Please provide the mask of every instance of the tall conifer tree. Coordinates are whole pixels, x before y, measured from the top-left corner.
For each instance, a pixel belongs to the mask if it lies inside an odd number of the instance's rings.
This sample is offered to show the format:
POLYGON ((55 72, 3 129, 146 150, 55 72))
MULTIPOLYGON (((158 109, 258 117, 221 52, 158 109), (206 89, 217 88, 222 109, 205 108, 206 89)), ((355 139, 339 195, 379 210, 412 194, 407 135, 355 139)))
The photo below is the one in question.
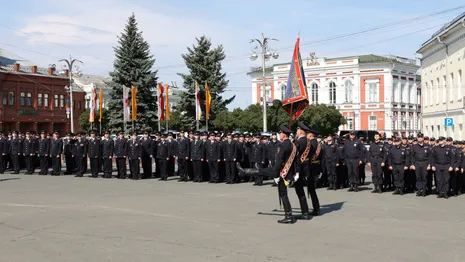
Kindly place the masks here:
MULTIPOLYGON (((182 55, 190 74, 179 74, 183 79, 183 86, 187 91, 181 94, 181 100, 177 107, 177 111, 184 112, 181 115, 181 121, 183 128, 195 129, 195 101, 194 99, 195 85, 196 80, 199 84, 202 101, 205 102, 205 84, 207 81, 211 94, 211 105, 209 127, 214 128, 214 120, 217 113, 227 109, 226 107, 234 100, 235 96, 227 99, 222 98, 222 94, 227 87, 229 81, 226 78, 226 74, 222 72, 222 62, 225 58, 224 50, 222 45, 212 48, 211 40, 204 36, 199 37, 201 38, 196 38, 197 44, 192 47, 187 47, 187 53, 182 55)), ((201 127, 205 124, 205 103, 202 106, 202 118, 201 127)))
MULTIPOLYGON (((118 38, 119 46, 114 48, 115 52, 114 70, 110 72, 111 80, 109 84, 112 88, 110 95, 111 99, 109 102, 107 113, 110 119, 109 126, 113 133, 124 128, 123 115, 123 85, 130 90, 131 86, 135 86, 139 89, 136 96, 137 100, 137 120, 134 121, 135 131, 140 131, 154 128, 157 124, 157 108, 156 101, 157 71, 153 69, 155 60, 150 53, 150 46, 144 39, 142 35, 142 31, 139 31, 134 13, 133 13, 129 18, 124 30, 118 38)), ((128 130, 131 130, 131 120, 127 124, 128 130)), ((131 92, 129 92, 129 101, 131 101, 131 92)))

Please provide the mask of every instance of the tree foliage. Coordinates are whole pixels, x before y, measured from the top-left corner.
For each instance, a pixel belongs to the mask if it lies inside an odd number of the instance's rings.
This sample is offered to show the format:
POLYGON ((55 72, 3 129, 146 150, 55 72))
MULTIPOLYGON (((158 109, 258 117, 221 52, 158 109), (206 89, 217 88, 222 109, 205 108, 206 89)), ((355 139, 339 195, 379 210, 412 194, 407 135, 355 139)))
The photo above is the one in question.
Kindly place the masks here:
MULTIPOLYGON (((79 117, 79 125, 82 130, 87 132, 91 130, 91 124, 89 121, 90 109, 86 109, 79 117)), ((102 116, 102 130, 106 130, 109 126, 109 122, 110 118, 108 112, 108 110, 103 109, 102 116)), ((99 119, 100 110, 96 110, 95 113, 95 120, 92 125, 94 131, 95 130, 99 131, 100 124, 99 119)))
MULTIPOLYGON (((181 94, 181 101, 176 108, 181 112, 180 117, 182 124, 185 128, 194 129, 196 124, 195 119, 195 96, 194 98, 196 80, 199 85, 201 97, 201 101, 205 102, 205 85, 207 82, 211 95, 211 105, 209 126, 213 128, 214 121, 217 116, 221 112, 226 110, 227 105, 231 103, 235 97, 225 99, 222 95, 229 82, 226 78, 226 74, 222 72, 222 62, 225 58, 224 50, 222 45, 212 48, 211 40, 204 36, 199 37, 201 38, 196 38, 197 43, 191 48, 187 47, 187 53, 182 55, 189 72, 188 74, 179 74, 183 79, 183 87, 187 90, 181 94)), ((203 122, 205 122, 205 105, 201 105, 203 122)))
MULTIPOLYGON (((155 60, 151 54, 149 45, 144 39, 141 32, 138 28, 134 13, 129 18, 124 30, 118 38, 119 45, 114 48, 115 52, 114 70, 110 72, 111 80, 108 85, 112 87, 110 94, 111 99, 108 105, 109 109, 111 131, 115 132, 123 129, 123 86, 130 89, 133 86, 138 87, 137 97, 137 119, 135 122, 135 130, 144 130, 154 128, 157 124, 156 101, 157 71, 152 70, 155 60)), ((131 92, 129 92, 129 101, 131 101, 131 92)), ((128 127, 132 126, 129 123, 128 127)))

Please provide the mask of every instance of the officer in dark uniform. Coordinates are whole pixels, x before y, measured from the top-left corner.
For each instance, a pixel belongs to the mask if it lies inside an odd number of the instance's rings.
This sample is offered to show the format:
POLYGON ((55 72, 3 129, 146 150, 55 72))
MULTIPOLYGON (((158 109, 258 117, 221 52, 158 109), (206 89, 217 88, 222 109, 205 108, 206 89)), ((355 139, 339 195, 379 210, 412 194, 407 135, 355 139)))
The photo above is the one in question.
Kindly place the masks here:
POLYGON ((73 153, 75 160, 77 169, 76 172, 77 172, 76 177, 83 177, 84 173, 86 172, 87 166, 87 157, 88 145, 86 140, 83 136, 82 134, 77 134, 77 139, 74 144, 74 148, 73 153))
POLYGON ((410 151, 408 148, 400 146, 401 138, 396 138, 393 146, 390 150, 388 154, 388 159, 389 169, 392 170, 394 181, 395 190, 393 194, 396 195, 398 194, 403 195, 404 193, 404 188, 405 184, 404 179, 405 172, 410 165, 410 151))
POLYGON ((126 156, 127 158, 127 140, 124 136, 124 132, 120 131, 117 138, 114 143, 114 158, 116 159, 117 173, 117 178, 120 179, 125 179, 127 175, 126 156))
POLYGON ((132 132, 131 134, 131 138, 128 142, 127 147, 128 152, 127 153, 130 171, 130 178, 134 180, 138 180, 141 179, 140 174, 140 169, 141 149, 141 145, 136 132, 132 132))
POLYGON ((33 158, 32 158, 35 154, 36 152, 34 139, 31 136, 31 132, 27 131, 29 132, 26 132, 26 137, 23 142, 23 148, 22 150, 26 165, 26 170, 25 174, 32 174, 33 172, 33 158))
MULTIPOLYGON (((265 138, 265 136, 261 137, 262 136, 258 135, 256 137, 256 144, 253 145, 253 161, 255 164, 257 168, 264 168, 267 166, 265 165, 266 159, 266 146, 264 142, 265 138)), ((259 186, 263 185, 263 176, 257 176, 256 178, 255 176, 255 181, 254 186, 259 186)))
POLYGON ((61 156, 63 152, 63 143, 61 139, 58 138, 59 134, 56 130, 53 134, 53 137, 50 142, 50 156, 52 160, 52 170, 51 175, 54 176, 59 176, 61 172, 61 156))
POLYGON ((412 146, 411 151, 411 159, 412 163, 411 164, 410 169, 415 171, 416 180, 417 196, 421 196, 425 197, 427 194, 427 187, 426 187, 428 171, 431 168, 429 163, 430 159, 431 147, 424 143, 424 136, 422 133, 418 133, 417 138, 418 143, 412 146))
POLYGON ((385 165, 383 169, 383 176, 384 174, 383 181, 383 186, 385 191, 393 189, 393 185, 392 170, 389 169, 389 165, 387 163, 387 156, 391 147, 393 146, 393 141, 392 137, 391 137, 387 139, 387 140, 384 144, 384 146, 386 154, 385 158, 386 160, 385 165))
POLYGON ((160 169, 160 181, 167 181, 168 175, 168 166, 169 168, 168 162, 170 158, 171 150, 171 145, 167 139, 167 135, 162 133, 160 142, 158 144, 157 149, 157 153, 156 157, 157 157, 159 163, 159 167, 156 167, 160 169))
POLYGON ((450 173, 450 177, 449 184, 450 185, 449 196, 457 196, 458 188, 457 178, 458 174, 458 169, 460 158, 459 151, 455 145, 452 137, 448 137, 446 140, 446 146, 449 147, 454 157, 453 161, 452 159, 453 165, 453 169, 450 173))
POLYGON ((344 148, 344 154, 345 162, 347 166, 348 170, 349 181, 350 187, 349 191, 353 191, 357 192, 360 181, 359 172, 359 167, 363 162, 364 145, 355 137, 355 134, 352 130, 349 134, 349 139, 345 141, 344 148))
POLYGON ((455 156, 454 157, 453 153, 450 148, 445 145, 445 137, 438 137, 439 145, 432 148, 430 160, 430 165, 432 170, 436 172, 437 185, 436 186, 438 194, 438 198, 448 198, 449 185, 450 173, 453 169, 455 156))
POLYGON ((153 142, 151 138, 149 136, 150 132, 149 131, 145 131, 142 138, 140 139, 141 153, 141 158, 143 173, 142 177, 143 179, 147 179, 152 177, 152 165, 153 149, 152 151, 153 142))
POLYGON ((12 164, 13 170, 13 174, 19 174, 20 168, 19 157, 22 153, 22 149, 21 142, 17 135, 17 131, 13 131, 12 133, 12 137, 10 141, 10 153, 12 164))
POLYGON ((210 133, 210 140, 206 142, 206 160, 208 163, 208 165, 210 177, 209 183, 218 183, 219 181, 219 177, 218 168, 220 160, 219 156, 220 154, 219 146, 219 142, 216 141, 215 137, 215 133, 210 133))
POLYGON ((177 147, 176 158, 178 166, 178 173, 180 177, 181 178, 177 181, 180 182, 185 182, 189 181, 188 172, 188 165, 189 155, 190 143, 189 139, 184 137, 184 131, 180 131, 178 135, 177 147))
MULTIPOLYGON (((282 141, 278 147, 275 158, 276 162, 274 166, 267 168, 263 168, 253 172, 268 176, 274 177, 274 181, 278 184, 278 192, 285 211, 285 218, 277 221, 278 223, 291 224, 295 223, 296 219, 292 214, 292 208, 288 197, 286 184, 284 180, 290 181, 294 180, 295 187, 301 204, 302 214, 301 219, 309 219, 310 215, 308 212, 308 205, 305 207, 306 201, 303 185, 300 187, 299 181, 300 173, 298 176, 295 172, 295 167, 294 162, 298 156, 296 146, 288 139, 292 131, 284 126, 281 126, 279 136, 280 134, 280 140, 282 141)), ((244 172, 245 170, 238 165, 239 171, 244 172)))
POLYGON ((234 184, 235 182, 236 171, 237 151, 237 142, 233 140, 232 134, 230 133, 228 134, 227 135, 227 139, 224 143, 223 149, 223 153, 225 165, 226 173, 226 184, 234 184))
POLYGON ((40 171, 39 175, 47 175, 48 171, 48 164, 47 160, 49 156, 50 152, 50 140, 46 138, 46 134, 43 130, 40 135, 40 138, 38 142, 38 150, 37 152, 39 157, 40 167, 40 171))
POLYGON ((203 178, 203 164, 205 157, 205 150, 204 145, 200 138, 200 133, 196 131, 193 141, 191 142, 190 151, 190 158, 192 162, 193 168, 193 176, 194 174, 193 182, 202 182, 203 178))
POLYGON ((72 151, 73 150, 75 141, 74 141, 72 133, 68 133, 66 137, 63 139, 64 151, 65 160, 66 166, 66 170, 65 174, 72 174, 74 170, 75 166, 75 160, 73 156, 72 151))
POLYGON ((277 139, 277 134, 274 132, 272 132, 270 141, 269 142, 267 145, 267 158, 270 162, 270 166, 273 166, 275 162, 275 160, 274 158, 276 154, 276 152, 280 142, 277 139))
POLYGON ((0 132, 0 174, 3 174, 5 170, 6 162, 6 157, 5 157, 7 153, 8 147, 7 148, 8 142, 3 133, 4 132, 0 132))
POLYGON ((372 180, 374 185, 374 189, 371 193, 382 193, 383 177, 383 168, 386 162, 387 152, 384 143, 380 139, 380 134, 376 133, 374 136, 375 141, 369 147, 367 159, 368 163, 368 167, 371 167, 372 176, 372 180))
POLYGON ((322 151, 323 156, 322 161, 323 161, 322 165, 326 170, 328 177, 329 187, 328 185, 328 190, 337 190, 337 178, 336 169, 339 164, 339 159, 338 148, 333 139, 332 135, 331 134, 327 136, 326 142, 323 146, 322 151))
POLYGON ((112 160, 114 149, 114 142, 110 137, 109 131, 104 131, 104 136, 100 142, 101 143, 103 167, 103 178, 112 178, 112 160))
POLYGON ((348 174, 347 167, 345 163, 344 149, 345 139, 341 138, 339 138, 337 147, 338 151, 339 160, 336 166, 337 180, 338 184, 337 186, 341 189, 348 185, 348 174))
POLYGON ((308 162, 310 166, 309 171, 310 169, 309 176, 310 177, 306 177, 308 194, 309 194, 312 202, 313 210, 309 215, 316 216, 320 216, 320 206, 318 197, 316 191, 316 185, 315 180, 319 176, 321 171, 322 147, 321 143, 317 140, 318 132, 311 127, 305 126, 307 134, 307 139, 310 140, 310 151, 309 155, 310 159, 308 162))
POLYGON ((175 168, 175 159, 177 152, 177 142, 174 138, 173 140, 173 134, 172 132, 168 132, 167 137, 167 141, 170 147, 168 164, 167 168, 168 172, 168 176, 174 176, 175 168))
POLYGON ((90 162, 91 175, 90 177, 96 178, 98 177, 99 169, 99 162, 101 155, 101 151, 100 140, 95 137, 96 132, 92 130, 91 132, 90 130, 90 136, 88 140, 88 155, 90 162))

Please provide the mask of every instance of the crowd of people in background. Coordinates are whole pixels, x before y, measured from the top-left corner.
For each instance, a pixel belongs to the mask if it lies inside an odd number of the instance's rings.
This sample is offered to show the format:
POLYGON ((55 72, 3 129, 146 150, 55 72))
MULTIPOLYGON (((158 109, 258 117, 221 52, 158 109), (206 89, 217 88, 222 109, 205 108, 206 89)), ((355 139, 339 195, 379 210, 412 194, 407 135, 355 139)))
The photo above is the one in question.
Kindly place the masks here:
MULTIPOLYGON (((0 173, 11 170, 13 174, 18 174, 22 170, 28 175, 38 172, 39 175, 49 175, 57 176, 62 173, 62 162, 66 168, 64 174, 73 174, 77 177, 82 177, 89 171, 92 178, 144 179, 155 178, 166 182, 169 177, 179 176, 178 182, 186 181, 234 184, 241 182, 252 182, 256 186, 263 186, 264 176, 239 176, 236 163, 245 168, 265 168, 274 165, 276 152, 280 142, 275 132, 268 135, 245 133, 195 132, 159 133, 144 132, 140 137, 135 131, 128 136, 121 131, 114 137, 110 137, 110 133, 105 131, 101 136, 94 131, 87 133, 71 134, 61 137, 57 131, 52 134, 14 131, 0 136, 0 173)), ((429 138, 420 133, 417 137, 397 137, 385 138, 378 134, 370 145, 366 145, 363 138, 358 138, 352 132, 342 137, 317 135, 316 139, 321 146, 321 151, 311 159, 311 169, 317 187, 325 187, 329 190, 347 189, 352 192, 357 192, 366 182, 366 166, 372 171, 373 193, 380 193, 391 191, 397 195, 416 192, 417 196, 436 194, 440 197, 459 196, 465 189, 465 141, 455 141, 451 138, 429 138)))

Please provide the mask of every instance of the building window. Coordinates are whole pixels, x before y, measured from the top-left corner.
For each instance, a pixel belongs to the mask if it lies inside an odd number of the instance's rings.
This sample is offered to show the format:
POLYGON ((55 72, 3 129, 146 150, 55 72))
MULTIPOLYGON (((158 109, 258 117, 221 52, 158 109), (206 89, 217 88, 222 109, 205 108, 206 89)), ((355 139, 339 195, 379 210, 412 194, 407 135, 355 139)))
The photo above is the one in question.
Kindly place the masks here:
POLYGON ((2 105, 4 105, 4 106, 8 104, 7 101, 8 103, 8 92, 6 91, 2 91, 2 105))
POLYGON ((20 94, 20 106, 25 106, 26 103, 25 98, 25 94, 26 93, 22 92, 20 94))
POLYGON ((12 91, 10 91, 9 94, 9 105, 12 106, 14 105, 15 99, 15 93, 12 91))
MULTIPOLYGON (((447 99, 446 100, 447 94, 447 87, 446 76, 443 76, 442 85, 442 90, 443 88, 442 92, 443 98, 442 100, 444 100, 441 102, 446 103, 447 99)), ((439 80, 438 78, 438 82, 439 84, 439 80)))
POLYGON ((32 94, 30 93, 25 94, 27 95, 26 100, 28 108, 29 107, 33 106, 32 105, 32 94))
POLYGON ((417 100, 417 98, 415 90, 416 90, 416 85, 412 83, 413 84, 409 85, 409 99, 408 103, 410 103, 415 104, 417 100))
POLYGON ((81 101, 78 101, 78 109, 81 110, 82 108, 81 101))
POLYGON ((394 102, 399 103, 401 102, 401 82, 397 81, 394 81, 393 87, 394 97, 394 102))
POLYGON ((72 105, 73 109, 76 109, 75 103, 74 99, 72 105))
POLYGON ((425 108, 428 104, 428 87, 429 89, 428 83, 425 83, 425 91, 424 102, 425 108))
POLYGON ((409 101, 409 95, 410 97, 409 88, 409 83, 407 82, 405 82, 403 87, 402 98, 402 103, 408 103, 409 101))
POLYGON ((400 93, 400 102, 402 103, 406 102, 404 101, 405 99, 405 91, 406 87, 405 89, 405 84, 401 84, 400 93))
POLYGON ((346 80, 345 83, 345 102, 347 103, 352 102, 352 94, 353 90, 352 92, 353 85, 351 81, 350 80, 346 80))
POLYGON ((347 130, 354 130, 353 121, 354 123, 353 118, 354 117, 348 117, 346 118, 347 124, 347 128, 348 126, 347 130))
POLYGON ((377 79, 375 80, 366 80, 365 83, 365 88, 367 93, 368 91, 368 96, 367 94, 368 100, 366 101, 372 103, 375 102, 379 102, 379 80, 377 79))
POLYGON ((373 116, 369 116, 369 130, 377 130, 377 120, 376 116, 372 115, 373 116))
POLYGON ((60 95, 60 107, 63 108, 64 106, 64 95, 60 95))
POLYGON ((450 99, 451 103, 454 99, 453 98, 454 94, 453 90, 454 92, 454 73, 450 73, 450 99))
POLYGON ((44 100, 43 105, 44 107, 48 107, 49 105, 49 94, 44 94, 44 100))
POLYGON ((336 84, 333 82, 332 81, 329 85, 329 103, 331 104, 335 104, 336 102, 336 84))
POLYGON ((312 104, 317 104, 318 102, 318 91, 319 87, 317 83, 313 83, 311 86, 311 91, 312 101, 311 99, 312 104))
POLYGON ((284 85, 281 85, 280 89, 281 93, 281 101, 284 101, 285 99, 286 85, 282 84, 284 85))
MULTIPOLYGON (((434 84, 433 86, 433 80, 432 79, 430 85, 431 85, 430 100, 430 106, 434 105, 433 104, 433 96, 434 98, 433 88, 434 84)), ((437 95, 436 97, 438 97, 437 95)))
POLYGON ((38 106, 41 107, 43 106, 43 94, 39 93, 38 96, 38 106))
POLYGON ((459 101, 462 100, 462 70, 460 70, 459 69, 457 78, 458 84, 458 99, 459 101))
POLYGON ((58 96, 56 93, 54 96, 54 108, 58 108, 59 105, 58 96))
MULTIPOLYGON (((436 104, 439 104, 439 78, 437 78, 436 81, 436 104)), ((445 97, 445 93, 443 93, 444 98, 445 97)))
POLYGON ((417 97, 416 101, 417 105, 420 105, 421 107, 421 96, 422 98, 421 94, 421 90, 417 90, 417 92, 416 97, 417 97))

